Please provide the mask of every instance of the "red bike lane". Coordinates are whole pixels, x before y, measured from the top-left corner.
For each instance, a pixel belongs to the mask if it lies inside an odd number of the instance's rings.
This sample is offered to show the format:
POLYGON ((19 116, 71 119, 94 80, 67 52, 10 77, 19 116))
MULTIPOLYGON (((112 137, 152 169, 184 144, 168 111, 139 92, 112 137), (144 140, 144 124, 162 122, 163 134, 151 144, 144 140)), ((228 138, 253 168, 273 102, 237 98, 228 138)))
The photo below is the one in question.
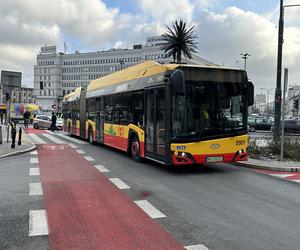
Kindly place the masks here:
POLYGON ((104 175, 97 171, 91 163, 73 149, 67 145, 61 144, 56 144, 50 145, 38 145, 38 153, 41 179, 44 195, 44 200, 48 223, 50 245, 52 249, 138 249, 185 249, 174 238, 171 234, 161 227, 156 221, 151 218, 134 203, 129 197, 110 182, 104 175))

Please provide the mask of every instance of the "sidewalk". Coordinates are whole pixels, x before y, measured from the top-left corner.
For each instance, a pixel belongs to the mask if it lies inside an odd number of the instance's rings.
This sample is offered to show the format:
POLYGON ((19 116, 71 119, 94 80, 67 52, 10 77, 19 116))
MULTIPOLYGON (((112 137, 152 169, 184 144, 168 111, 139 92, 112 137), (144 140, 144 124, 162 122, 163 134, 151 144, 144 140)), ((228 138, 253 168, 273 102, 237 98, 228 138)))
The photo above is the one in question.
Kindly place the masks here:
POLYGON ((244 161, 238 162, 236 164, 243 167, 258 169, 263 170, 277 171, 284 172, 300 172, 300 162, 286 161, 277 161, 269 159, 264 159, 262 160, 249 158, 248 161, 244 161))
POLYGON ((23 128, 23 125, 17 126, 17 132, 16 137, 15 148, 11 148, 11 127, 9 127, 9 139, 7 143, 7 127, 6 125, 2 125, 2 144, 0 144, 0 158, 2 158, 22 154, 33 150, 37 147, 31 143, 28 139, 26 132, 25 134, 23 129, 22 131, 22 136, 21 145, 18 145, 19 127, 23 128))

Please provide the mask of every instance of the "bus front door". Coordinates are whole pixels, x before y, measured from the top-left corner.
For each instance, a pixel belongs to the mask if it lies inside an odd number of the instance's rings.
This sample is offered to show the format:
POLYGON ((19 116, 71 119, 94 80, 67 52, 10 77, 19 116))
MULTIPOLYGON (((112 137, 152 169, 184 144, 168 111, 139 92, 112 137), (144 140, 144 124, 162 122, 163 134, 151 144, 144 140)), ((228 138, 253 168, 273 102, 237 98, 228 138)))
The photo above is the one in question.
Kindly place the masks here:
POLYGON ((101 143, 104 143, 104 119, 103 102, 103 98, 97 98, 96 103, 97 109, 96 126, 96 140, 101 143))
POLYGON ((166 163, 166 114, 165 109, 166 105, 165 91, 165 87, 161 87, 157 88, 151 88, 145 90, 145 157, 160 161, 166 163))

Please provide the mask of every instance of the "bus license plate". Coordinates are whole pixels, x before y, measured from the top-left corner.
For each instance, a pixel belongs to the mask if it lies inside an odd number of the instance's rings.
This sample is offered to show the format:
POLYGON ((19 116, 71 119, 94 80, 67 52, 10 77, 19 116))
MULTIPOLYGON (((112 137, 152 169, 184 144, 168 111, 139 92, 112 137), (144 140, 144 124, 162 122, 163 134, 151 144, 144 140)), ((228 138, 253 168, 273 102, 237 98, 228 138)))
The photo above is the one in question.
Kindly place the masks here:
POLYGON ((221 156, 215 156, 211 157, 207 157, 206 159, 206 162, 218 162, 223 161, 223 157, 221 156))

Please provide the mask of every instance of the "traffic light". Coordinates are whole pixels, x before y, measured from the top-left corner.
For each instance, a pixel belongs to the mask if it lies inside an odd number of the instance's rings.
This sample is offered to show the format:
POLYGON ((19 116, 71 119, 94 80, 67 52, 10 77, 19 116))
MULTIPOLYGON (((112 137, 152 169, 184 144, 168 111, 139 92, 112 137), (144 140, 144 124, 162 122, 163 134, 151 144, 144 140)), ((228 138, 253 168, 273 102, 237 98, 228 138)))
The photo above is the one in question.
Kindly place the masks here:
POLYGON ((297 110, 298 110, 299 106, 299 99, 297 99, 293 101, 293 108, 297 110))

